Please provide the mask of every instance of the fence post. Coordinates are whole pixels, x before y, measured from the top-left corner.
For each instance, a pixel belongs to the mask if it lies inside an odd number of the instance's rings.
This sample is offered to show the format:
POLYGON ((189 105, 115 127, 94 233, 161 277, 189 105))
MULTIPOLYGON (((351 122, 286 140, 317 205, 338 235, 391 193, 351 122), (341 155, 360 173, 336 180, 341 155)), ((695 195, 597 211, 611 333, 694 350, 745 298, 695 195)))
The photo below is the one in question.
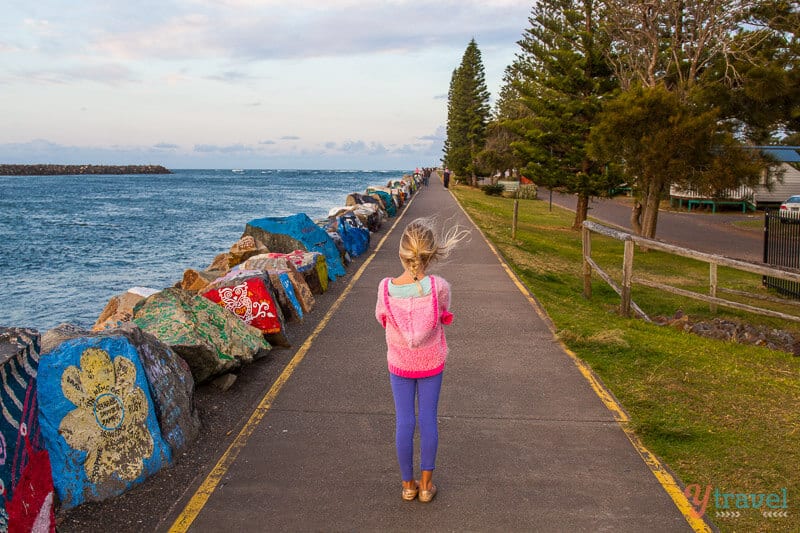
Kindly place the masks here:
MULTIPOLYGON (((717 283, 718 285, 717 276, 717 263, 709 263, 710 284, 709 288, 709 292, 710 296, 715 297, 717 296, 717 283)), ((717 305, 714 303, 710 303, 709 306, 711 312, 716 314, 717 310, 717 305)))
POLYGON ((514 203, 513 211, 512 226, 512 240, 516 239, 516 234, 518 222, 518 214, 519 200, 515 198, 514 203))
POLYGON ((582 247, 583 267, 582 271, 583 275, 583 297, 590 300, 592 296, 591 275, 591 266, 588 260, 591 256, 591 232, 585 225, 582 229, 582 247))
POLYGON ((630 317, 631 305, 631 290, 634 250, 634 242, 627 238, 624 242, 623 275, 621 293, 621 305, 620 312, 625 317, 630 317))

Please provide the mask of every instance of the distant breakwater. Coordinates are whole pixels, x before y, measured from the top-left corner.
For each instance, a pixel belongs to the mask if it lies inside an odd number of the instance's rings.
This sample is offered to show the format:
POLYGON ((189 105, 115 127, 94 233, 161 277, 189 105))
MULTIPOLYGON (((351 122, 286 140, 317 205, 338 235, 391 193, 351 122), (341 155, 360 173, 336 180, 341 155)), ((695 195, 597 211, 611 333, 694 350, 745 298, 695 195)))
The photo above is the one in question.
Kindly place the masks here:
POLYGON ((170 170, 160 165, 58 165, 50 164, 16 165, 5 164, 0 166, 0 175, 11 176, 40 175, 114 175, 137 174, 172 174, 170 170))

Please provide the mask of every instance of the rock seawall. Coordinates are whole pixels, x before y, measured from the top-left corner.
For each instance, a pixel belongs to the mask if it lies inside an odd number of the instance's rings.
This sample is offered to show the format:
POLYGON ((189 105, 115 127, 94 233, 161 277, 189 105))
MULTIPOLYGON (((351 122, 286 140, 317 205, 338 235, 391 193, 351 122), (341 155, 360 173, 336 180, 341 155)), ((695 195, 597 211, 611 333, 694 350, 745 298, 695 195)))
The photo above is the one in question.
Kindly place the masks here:
POLYGON ((98 175, 109 174, 113 175, 132 174, 172 174, 170 170, 160 165, 59 165, 49 164, 19 165, 5 164, 0 166, 0 175, 13 176, 36 175, 98 175))

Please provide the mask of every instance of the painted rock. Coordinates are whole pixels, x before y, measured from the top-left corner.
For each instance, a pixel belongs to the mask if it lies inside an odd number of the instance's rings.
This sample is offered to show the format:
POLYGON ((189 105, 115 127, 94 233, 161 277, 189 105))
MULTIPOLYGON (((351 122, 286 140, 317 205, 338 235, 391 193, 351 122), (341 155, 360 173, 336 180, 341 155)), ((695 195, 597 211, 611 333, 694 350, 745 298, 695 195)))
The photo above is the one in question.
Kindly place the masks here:
POLYGON ((0 531, 55 531, 54 502, 54 488, 50 460, 40 430, 36 392, 36 380, 40 357, 39 345, 40 339, 38 332, 29 329, 0 327, 0 374, 4 376, 3 385, 0 389, 0 405, 2 412, 0 419, 0 506, 0 531))
POLYGON ((140 302, 134 309, 134 323, 169 346, 188 363, 195 383, 201 383, 218 374, 224 373, 266 354, 270 348, 261 331, 243 322, 228 310, 199 295, 195 295, 177 288, 168 288, 140 302))

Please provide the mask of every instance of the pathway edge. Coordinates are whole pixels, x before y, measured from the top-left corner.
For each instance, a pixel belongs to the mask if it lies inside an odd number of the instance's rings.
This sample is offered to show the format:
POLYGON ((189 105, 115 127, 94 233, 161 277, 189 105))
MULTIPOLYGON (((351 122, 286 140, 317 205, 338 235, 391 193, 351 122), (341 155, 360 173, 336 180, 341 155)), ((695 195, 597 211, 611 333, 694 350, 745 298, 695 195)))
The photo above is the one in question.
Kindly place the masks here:
POLYGON ((394 231, 417 196, 415 193, 411 199, 369 256, 358 269, 345 288, 295 354, 258 404, 240 431, 194 493, 177 518, 167 531, 171 533, 186 533, 204 507, 216 488, 244 447, 257 426, 267 413, 283 387, 307 353, 318 336, 325 328, 332 317, 342 304, 373 259, 382 248, 386 240, 394 231))
POLYGON ((507 274, 547 326, 556 342, 571 359, 604 405, 611 411, 617 423, 642 459, 694 531, 698 533, 710 533, 712 529, 703 518, 699 517, 677 482, 666 466, 660 462, 656 455, 648 450, 628 424, 630 419, 622 406, 594 373, 592 369, 559 339, 554 323, 544 308, 513 271, 504 258, 465 209, 453 192, 448 190, 456 203, 487 244, 492 252, 497 257, 507 274))

